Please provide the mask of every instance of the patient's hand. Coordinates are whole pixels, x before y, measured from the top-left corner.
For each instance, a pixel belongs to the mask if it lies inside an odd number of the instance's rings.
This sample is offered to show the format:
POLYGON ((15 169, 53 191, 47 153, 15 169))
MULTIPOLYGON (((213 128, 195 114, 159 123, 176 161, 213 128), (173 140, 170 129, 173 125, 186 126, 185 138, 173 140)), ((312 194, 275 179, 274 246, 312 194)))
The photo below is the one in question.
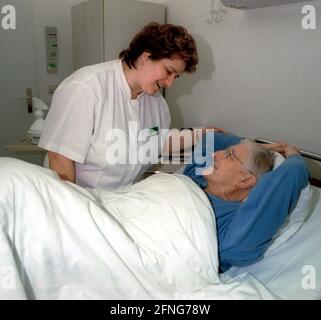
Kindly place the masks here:
POLYGON ((261 146, 265 147, 263 148, 269 149, 269 150, 278 152, 284 155, 285 155, 285 150, 288 145, 286 143, 282 142, 278 142, 276 143, 266 144, 261 144, 261 146))
POLYGON ((300 154, 299 149, 297 147, 293 146, 287 146, 285 149, 285 157, 287 157, 294 154, 300 154))
POLYGON ((287 157, 293 154, 300 154, 298 148, 294 146, 291 146, 283 142, 276 142, 278 143, 267 144, 263 144, 262 146, 267 149, 281 153, 283 156, 287 157))

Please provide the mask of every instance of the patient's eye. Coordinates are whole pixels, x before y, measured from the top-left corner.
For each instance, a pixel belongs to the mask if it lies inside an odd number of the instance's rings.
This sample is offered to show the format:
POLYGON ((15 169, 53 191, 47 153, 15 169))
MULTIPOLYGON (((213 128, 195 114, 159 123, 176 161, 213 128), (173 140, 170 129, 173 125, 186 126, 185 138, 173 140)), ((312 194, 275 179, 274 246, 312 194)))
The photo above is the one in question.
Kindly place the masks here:
POLYGON ((225 150, 225 158, 232 159, 233 159, 233 150, 228 148, 228 149, 225 150))

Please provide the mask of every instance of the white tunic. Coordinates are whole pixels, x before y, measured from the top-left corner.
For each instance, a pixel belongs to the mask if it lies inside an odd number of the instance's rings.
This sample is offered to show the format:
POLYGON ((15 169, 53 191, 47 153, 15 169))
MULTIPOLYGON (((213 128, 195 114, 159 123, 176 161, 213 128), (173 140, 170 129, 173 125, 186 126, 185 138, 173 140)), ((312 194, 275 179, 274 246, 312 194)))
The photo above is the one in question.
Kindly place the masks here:
POLYGON ((76 183, 82 186, 93 188, 97 187, 109 190, 115 190, 133 183, 151 163, 157 161, 157 157, 163 147, 168 131, 163 129, 168 129, 170 124, 170 116, 167 104, 163 97, 158 93, 152 96, 143 93, 135 100, 131 99, 131 92, 125 77, 121 60, 115 60, 80 69, 63 81, 56 90, 53 99, 40 140, 39 146, 47 150, 55 152, 75 161, 76 175, 76 183), (150 145, 154 145, 152 152, 148 151, 150 145), (122 160, 115 156, 123 155, 122 160), (117 129, 115 132, 110 129, 117 129))

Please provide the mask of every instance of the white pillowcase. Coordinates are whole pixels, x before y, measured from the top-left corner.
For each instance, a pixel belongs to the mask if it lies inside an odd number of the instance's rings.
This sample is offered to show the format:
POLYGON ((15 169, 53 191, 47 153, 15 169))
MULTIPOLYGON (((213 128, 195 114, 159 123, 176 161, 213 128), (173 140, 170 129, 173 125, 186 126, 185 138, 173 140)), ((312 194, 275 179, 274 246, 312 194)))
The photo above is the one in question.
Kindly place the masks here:
MULTIPOLYGON (((274 237, 272 243, 266 252, 265 256, 269 254, 278 248, 283 244, 289 240, 301 227, 306 219, 308 215, 311 204, 312 189, 309 183, 305 188, 301 190, 300 196, 294 209, 287 217, 283 225, 278 232, 274 237)), ((277 168, 285 159, 280 153, 276 152, 275 153, 274 167, 273 170, 277 168)))

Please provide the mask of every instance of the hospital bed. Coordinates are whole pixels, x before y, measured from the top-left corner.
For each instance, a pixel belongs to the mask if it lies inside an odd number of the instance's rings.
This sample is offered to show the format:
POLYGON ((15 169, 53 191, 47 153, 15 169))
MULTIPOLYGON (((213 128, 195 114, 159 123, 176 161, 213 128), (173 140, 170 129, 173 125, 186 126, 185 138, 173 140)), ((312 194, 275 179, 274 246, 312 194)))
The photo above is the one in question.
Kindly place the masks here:
POLYGON ((213 210, 205 194, 191 179, 183 175, 159 174, 116 192, 109 192, 97 189, 85 189, 74 184, 60 180, 57 174, 50 170, 15 159, 0 157, 0 299, 204 299, 273 299, 278 298, 258 281, 249 275, 242 275, 232 279, 221 279, 218 273, 217 241, 213 216, 213 210))
MULTIPOLYGON (((273 292, 283 299, 321 299, 321 196, 321 189, 316 186, 311 186, 311 204, 306 216, 306 220, 293 236, 278 245, 278 247, 272 250, 268 250, 263 260, 249 266, 240 268, 234 266, 224 274, 231 277, 244 273, 249 273, 264 284, 273 292)), ((305 158, 321 161, 321 157, 317 154, 301 150, 300 152, 305 158)), ((266 143, 271 143, 271 141, 257 138, 257 142, 266 143)), ((320 185, 319 180, 314 180, 319 187, 320 185)))
POLYGON ((218 260, 216 230, 213 210, 205 194, 188 178, 180 174, 181 170, 175 174, 157 174, 118 192, 107 192, 100 190, 88 190, 60 180, 54 172, 14 159, 0 158, 0 269, 7 279, 0 279, 0 299, 321 299, 321 251, 319 247, 321 240, 321 193, 319 188, 312 187, 311 203, 306 220, 294 234, 268 251, 262 260, 250 266, 239 268, 234 267, 223 274, 218 274, 218 260))
MULTIPOLYGON (((321 183, 319 179, 310 178, 314 185, 310 187, 309 204, 306 211, 298 213, 302 216, 290 226, 288 222, 286 231, 278 237, 266 253, 263 259, 256 263, 245 267, 233 267, 224 273, 221 277, 233 278, 240 275, 249 274, 262 283, 274 293, 282 299, 321 299, 321 203, 321 183)), ((317 154, 303 150, 300 150, 301 155, 307 159, 315 160, 321 162, 321 156, 317 154)), ((163 168, 158 168, 158 172, 173 170, 172 165, 164 165, 163 168)), ((273 141, 259 138, 254 140, 259 143, 273 143, 273 141)), ((175 173, 181 174, 184 170, 183 165, 176 167, 175 173)))
POLYGON ((239 268, 234 266, 224 274, 230 277, 234 277, 239 274, 248 273, 252 275, 261 282, 274 293, 283 299, 312 299, 321 300, 321 197, 321 189, 316 187, 312 187, 312 204, 307 219, 297 233, 275 250, 268 252, 262 260, 250 266, 239 268))

